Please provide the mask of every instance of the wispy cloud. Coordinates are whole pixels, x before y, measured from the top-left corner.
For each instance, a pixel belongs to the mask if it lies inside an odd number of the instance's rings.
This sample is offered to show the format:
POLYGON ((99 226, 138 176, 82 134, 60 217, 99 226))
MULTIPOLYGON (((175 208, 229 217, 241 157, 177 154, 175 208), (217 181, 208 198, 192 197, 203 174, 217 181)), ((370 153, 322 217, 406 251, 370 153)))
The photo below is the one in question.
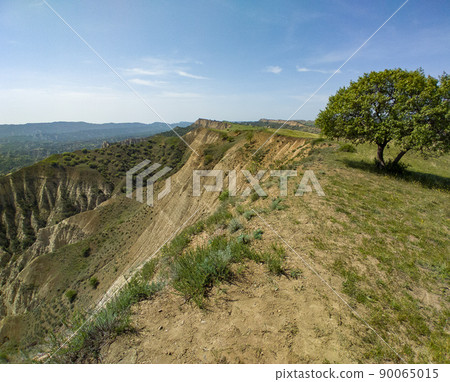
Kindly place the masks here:
POLYGON ((205 80, 209 78, 203 76, 197 75, 196 75, 183 71, 180 70, 176 73, 180 76, 195 79, 201 80, 205 80))
POLYGON ((265 68, 265 71, 270 73, 277 74, 281 73, 281 72, 283 69, 279 66, 269 66, 265 68))
MULTIPOLYGON (((314 69, 310 68, 302 67, 297 66, 296 68, 297 72, 314 72, 326 74, 330 74, 335 72, 335 70, 330 70, 314 69)), ((338 73, 342 72, 339 69, 338 73)))
POLYGON ((130 68, 123 69, 124 75, 132 77, 129 81, 139 85, 148 86, 159 86, 163 84, 166 84, 177 77, 182 77, 197 80, 206 80, 210 78, 197 74, 193 74, 191 70, 190 70, 193 65, 200 65, 201 62, 184 59, 164 59, 147 57, 141 60, 141 65, 130 68), (147 76, 165 80, 166 81, 149 81, 139 77, 147 77, 147 76))
POLYGON ((159 76, 163 75, 167 73, 167 70, 161 69, 155 69, 151 70, 139 68, 131 68, 129 69, 125 69, 125 73, 129 75, 135 75, 154 76, 159 76))
POLYGON ((159 87, 165 84, 167 82, 163 81, 151 81, 138 78, 133 78, 128 81, 130 82, 139 85, 151 87, 159 87))

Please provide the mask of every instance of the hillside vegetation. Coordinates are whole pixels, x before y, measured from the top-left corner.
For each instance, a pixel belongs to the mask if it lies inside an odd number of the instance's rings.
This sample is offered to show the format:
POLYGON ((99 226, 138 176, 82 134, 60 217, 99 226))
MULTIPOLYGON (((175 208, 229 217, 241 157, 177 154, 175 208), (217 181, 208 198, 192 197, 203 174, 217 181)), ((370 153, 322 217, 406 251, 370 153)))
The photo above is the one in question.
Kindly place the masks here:
POLYGON ((36 240, 29 248, 16 252, 5 246, 8 259, 2 266, 2 280, 3 316, 0 328, 3 360, 13 362, 35 359, 43 362, 238 363, 409 362, 446 362, 450 346, 448 331, 449 299, 449 156, 425 160, 408 152, 403 161, 411 165, 402 174, 390 175, 378 172, 373 165, 373 148, 328 141, 308 132, 282 129, 272 137, 273 128, 228 123, 209 128, 198 126, 184 137, 200 155, 191 154, 176 137, 157 137, 128 146, 116 145, 97 151, 78 152, 51 157, 37 166, 58 171, 92 171, 112 188, 103 203, 72 214, 56 224, 47 220, 46 226, 35 231, 36 240), (254 192, 242 197, 246 182, 238 183, 238 195, 231 198, 229 192, 204 192, 200 198, 192 198, 192 169, 250 170, 253 175, 260 169, 295 169, 299 176, 289 178, 287 197, 279 197, 278 178, 265 175, 260 183, 269 196, 261 198, 254 192), (146 158, 172 167, 172 192, 152 208, 125 197, 122 190, 124 171, 146 158), (326 195, 322 198, 314 192, 293 196, 305 170, 313 170, 326 195), (77 335, 66 345, 66 336, 76 331, 77 335), (350 305, 342 303, 330 287, 350 305), (19 260, 24 268, 17 270, 19 260))

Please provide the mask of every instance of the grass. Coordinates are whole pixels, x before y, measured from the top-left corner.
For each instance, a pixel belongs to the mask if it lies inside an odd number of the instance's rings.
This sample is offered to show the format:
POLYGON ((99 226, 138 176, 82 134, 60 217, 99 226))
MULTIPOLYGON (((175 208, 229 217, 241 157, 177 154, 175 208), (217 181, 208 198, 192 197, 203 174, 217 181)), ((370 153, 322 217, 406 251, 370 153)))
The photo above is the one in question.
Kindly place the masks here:
POLYGON ((157 282, 148 282, 149 275, 148 270, 138 274, 129 281, 124 288, 106 304, 106 306, 92 316, 87 312, 84 314, 77 314, 72 321, 70 331, 74 333, 73 337, 65 346, 61 347, 65 337, 55 338, 53 347, 57 352, 51 361, 58 363, 72 363, 98 361, 101 347, 112 340, 119 334, 132 329, 130 322, 131 306, 140 301, 152 298, 155 294, 163 288, 164 284, 157 282))
POLYGON ((250 238, 248 235, 242 235, 237 238, 227 238, 224 236, 214 237, 207 246, 199 247, 189 250, 177 258, 176 258, 171 267, 172 280, 171 284, 185 299, 194 302, 199 308, 205 308, 206 304, 206 298, 210 289, 216 284, 227 281, 231 281, 235 276, 231 269, 231 264, 237 263, 241 263, 247 260, 251 260, 266 264, 269 273, 276 275, 280 275, 284 273, 284 269, 283 265, 285 258, 285 253, 283 248, 278 246, 273 246, 269 252, 260 253, 254 250, 249 246, 250 238))
POLYGON ((231 233, 237 232, 239 230, 243 228, 243 225, 235 218, 233 218, 230 222, 228 228, 229 229, 231 233))
POLYGON ((65 296, 70 303, 73 303, 75 300, 78 294, 78 292, 74 290, 70 289, 65 292, 65 296))
MULTIPOLYGON (((319 175, 322 170, 326 175, 319 178, 326 195, 321 201, 314 199, 311 195, 300 198, 289 198, 284 202, 291 207, 289 213, 314 223, 308 235, 302 239, 302 248, 325 269, 332 269, 332 273, 339 276, 341 281, 335 284, 351 305, 363 311, 368 323, 410 362, 449 362, 445 359, 450 347, 447 321, 443 318, 449 312, 449 301, 443 292, 447 288, 450 277, 450 267, 448 259, 449 238, 448 234, 450 162, 450 155, 425 160, 416 154, 408 153, 403 159, 408 166, 404 174, 389 174, 378 171, 373 164, 376 147, 367 144, 355 146, 357 150, 339 150, 339 145, 325 140, 316 144, 312 153, 313 160, 302 161, 301 165, 313 170, 319 175), (434 302, 424 301, 424 296, 433 296, 434 302)), ((375 339, 368 335, 364 340, 364 350, 360 362, 398 362, 397 358, 375 339)), ((391 158, 397 150, 392 147, 387 150, 386 157, 391 158)), ((296 229, 284 227, 285 236, 296 229)))

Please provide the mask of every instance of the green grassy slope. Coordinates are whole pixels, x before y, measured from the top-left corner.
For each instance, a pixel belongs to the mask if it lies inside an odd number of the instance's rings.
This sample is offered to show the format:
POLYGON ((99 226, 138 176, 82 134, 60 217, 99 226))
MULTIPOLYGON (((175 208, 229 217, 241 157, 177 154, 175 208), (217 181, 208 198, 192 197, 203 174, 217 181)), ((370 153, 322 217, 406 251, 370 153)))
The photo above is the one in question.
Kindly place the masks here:
MULTIPOLYGON (((287 198, 277 198, 278 188, 273 178, 262 181, 265 189, 269 189, 269 198, 259 198, 254 193, 246 198, 229 198, 226 193, 221 194, 222 207, 213 217, 185 230, 162 251, 159 276, 167 287, 184 295, 187 301, 193 301, 192 309, 205 308, 218 296, 212 287, 238 281, 248 262, 267 263, 271 283, 295 289, 294 281, 301 275, 308 280, 317 278, 299 259, 299 254, 318 271, 321 275, 380 336, 407 362, 432 363, 445 363, 450 349, 448 320, 450 309, 448 290, 450 278, 449 240, 450 196, 448 190, 450 156, 427 160, 410 153, 403 160, 410 165, 404 174, 395 176, 379 173, 372 166, 375 150, 371 145, 358 146, 356 152, 340 152, 340 144, 317 138, 308 154, 280 164, 285 169, 297 169, 301 175, 305 170, 314 170, 326 194, 323 199, 312 193, 299 197, 293 196, 299 180, 290 182, 287 198), (216 248, 213 240, 205 247, 194 245, 206 232, 208 237, 218 235, 221 244, 216 248), (269 256, 267 250, 275 244, 285 248, 269 256), (285 245, 277 234, 290 245, 285 245), (232 266, 237 262, 243 266, 232 266)), ((312 297, 317 295, 348 321, 341 324, 350 331, 354 362, 401 362, 396 354, 343 305, 323 283, 318 282, 319 286, 301 291, 312 297)), ((302 333, 302 336, 318 337, 318 333, 302 333)), ((233 126, 230 130, 245 130, 239 126, 233 126)), ((326 341, 321 333, 316 341, 326 341)), ((219 288, 220 294, 226 293, 226 288, 219 288)), ((98 332, 94 331, 91 335, 97 338, 98 332)), ((133 317, 126 324, 133 324, 133 317)), ((253 147, 247 147, 249 155, 253 147)))

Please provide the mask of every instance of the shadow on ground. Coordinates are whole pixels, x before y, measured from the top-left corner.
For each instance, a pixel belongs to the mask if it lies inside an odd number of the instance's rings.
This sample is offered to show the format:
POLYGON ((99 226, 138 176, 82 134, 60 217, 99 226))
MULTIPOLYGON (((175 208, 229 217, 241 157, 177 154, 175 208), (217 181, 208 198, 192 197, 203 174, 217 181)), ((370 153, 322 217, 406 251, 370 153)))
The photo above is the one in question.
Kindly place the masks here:
POLYGON ((399 179, 420 184, 424 187, 432 189, 437 189, 446 191, 450 191, 450 178, 428 173, 426 173, 404 169, 400 172, 391 172, 381 169, 374 164, 374 162, 352 160, 344 159, 343 163, 352 168, 355 168, 372 173, 387 175, 399 179))

